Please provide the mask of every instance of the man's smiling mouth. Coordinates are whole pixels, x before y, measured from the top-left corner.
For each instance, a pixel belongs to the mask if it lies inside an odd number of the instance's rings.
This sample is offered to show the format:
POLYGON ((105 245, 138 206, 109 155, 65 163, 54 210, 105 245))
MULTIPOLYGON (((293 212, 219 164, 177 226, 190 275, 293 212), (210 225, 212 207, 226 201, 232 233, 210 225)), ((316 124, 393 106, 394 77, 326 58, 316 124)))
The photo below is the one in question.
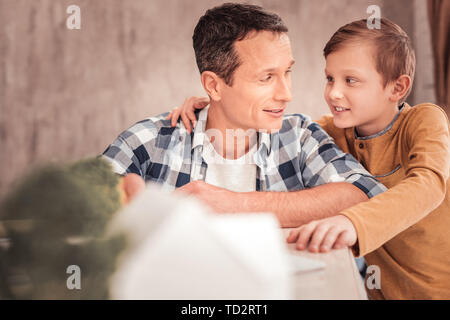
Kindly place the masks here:
POLYGON ((266 112, 267 115, 273 118, 279 119, 279 118, 283 117, 285 108, 276 108, 272 109, 265 109, 262 111, 266 112))
POLYGON ((263 111, 274 114, 279 114, 283 113, 284 109, 285 108, 279 108, 275 109, 264 109, 263 111))

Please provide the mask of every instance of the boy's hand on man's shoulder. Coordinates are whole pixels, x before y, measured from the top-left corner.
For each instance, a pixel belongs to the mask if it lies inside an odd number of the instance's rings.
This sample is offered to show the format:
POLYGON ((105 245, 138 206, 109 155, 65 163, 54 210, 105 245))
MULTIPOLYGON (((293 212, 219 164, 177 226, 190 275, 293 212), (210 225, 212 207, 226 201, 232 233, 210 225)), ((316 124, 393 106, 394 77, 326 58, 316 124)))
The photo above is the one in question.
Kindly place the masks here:
POLYGON ((343 215, 338 215, 336 216, 310 222, 291 231, 287 239, 286 239, 288 243, 296 243, 296 250, 303 250, 307 248, 312 252, 327 252, 333 249, 339 249, 352 246, 357 242, 357 233, 355 228, 350 219, 343 215))
POLYGON ((202 109, 206 107, 210 102, 209 97, 197 97, 193 96, 186 99, 182 105, 172 110, 166 118, 167 120, 171 120, 171 126, 175 127, 179 118, 181 117, 182 121, 186 128, 189 134, 195 128, 197 121, 195 114, 195 109, 202 109))

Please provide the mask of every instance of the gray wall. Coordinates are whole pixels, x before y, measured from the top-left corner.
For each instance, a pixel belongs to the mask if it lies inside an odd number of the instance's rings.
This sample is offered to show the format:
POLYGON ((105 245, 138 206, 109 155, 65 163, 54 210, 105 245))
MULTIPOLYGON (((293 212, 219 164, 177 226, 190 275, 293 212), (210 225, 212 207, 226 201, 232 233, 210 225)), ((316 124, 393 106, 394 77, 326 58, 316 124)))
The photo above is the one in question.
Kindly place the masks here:
MULTIPOLYGON (((195 63, 191 40, 194 25, 206 9, 223 2, 210 0, 115 0, 103 1, 81 0, 0 0, 0 143, 0 198, 15 179, 37 164, 46 161, 72 160, 101 153, 120 132, 142 118, 161 113, 181 104, 186 96, 204 95, 195 63), (71 3, 81 6, 81 30, 67 30, 66 25, 66 9, 71 3)), ((323 96, 324 81, 322 47, 338 27, 352 20, 367 17, 366 9, 369 4, 381 5, 383 15, 396 21, 410 33, 413 39, 427 43, 427 24, 423 17, 424 0, 370 0, 329 0, 325 1, 299 0, 266 0, 254 2, 280 14, 289 27, 296 63, 293 75, 294 99, 288 108, 288 112, 303 112, 315 118, 328 111, 323 96)), ((432 91, 431 53, 420 51, 418 71, 428 75, 411 96, 410 102, 434 99, 432 91)))

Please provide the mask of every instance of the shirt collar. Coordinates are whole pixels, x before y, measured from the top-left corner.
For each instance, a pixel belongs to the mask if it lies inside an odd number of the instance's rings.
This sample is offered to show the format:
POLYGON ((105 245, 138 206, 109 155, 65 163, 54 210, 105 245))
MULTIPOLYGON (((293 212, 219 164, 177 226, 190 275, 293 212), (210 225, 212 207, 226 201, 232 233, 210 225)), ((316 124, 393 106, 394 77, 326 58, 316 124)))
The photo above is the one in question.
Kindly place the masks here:
MULTIPOLYGON (((197 124, 194 130, 194 133, 192 146, 192 150, 198 147, 203 148, 205 135, 207 118, 208 116, 209 106, 200 111, 198 117, 197 124)), ((271 140, 275 134, 279 133, 271 134, 267 132, 258 132, 258 148, 257 153, 261 155, 267 156, 271 151, 271 140)))
POLYGON ((356 139, 363 140, 367 140, 375 138, 380 136, 384 134, 390 130, 393 126, 395 122, 398 118, 405 105, 404 103, 399 106, 399 110, 394 118, 389 124, 387 124, 389 125, 379 132, 369 136, 366 136, 362 137, 358 136, 356 129, 356 127, 355 126, 353 130, 354 134, 354 138, 356 139))
POLYGON ((192 146, 192 150, 198 147, 203 147, 205 134, 207 118, 208 113, 209 109, 209 106, 200 111, 199 114, 196 126, 194 130, 194 134, 192 146))
POLYGON ((258 153, 262 153, 265 146, 266 154, 267 155, 270 153, 271 149, 271 134, 270 134, 266 132, 260 132, 259 135, 259 141, 258 153))

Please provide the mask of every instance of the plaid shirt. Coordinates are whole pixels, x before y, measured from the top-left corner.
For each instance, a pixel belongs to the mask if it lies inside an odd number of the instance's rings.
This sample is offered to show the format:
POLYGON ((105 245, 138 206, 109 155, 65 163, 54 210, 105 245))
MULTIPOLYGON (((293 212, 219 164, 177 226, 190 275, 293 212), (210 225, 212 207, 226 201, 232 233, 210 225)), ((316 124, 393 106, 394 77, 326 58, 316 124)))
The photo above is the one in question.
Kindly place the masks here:
MULTIPOLYGON (((255 184, 257 191, 289 191, 305 189, 332 182, 346 182, 351 183, 360 189, 370 198, 386 190, 354 157, 341 151, 330 136, 317 124, 304 115, 284 115, 282 127, 278 132, 270 134, 258 132, 258 148, 254 156, 257 171, 255 184)), ((114 171, 120 174, 135 173, 147 180, 161 184, 164 189, 173 190, 195 180, 205 180, 207 165, 202 156, 208 108, 199 111, 197 124, 193 133, 189 134, 180 120, 176 127, 171 127, 171 120, 165 120, 167 113, 140 121, 122 133, 118 137, 104 152, 103 157, 112 163, 114 171)))

